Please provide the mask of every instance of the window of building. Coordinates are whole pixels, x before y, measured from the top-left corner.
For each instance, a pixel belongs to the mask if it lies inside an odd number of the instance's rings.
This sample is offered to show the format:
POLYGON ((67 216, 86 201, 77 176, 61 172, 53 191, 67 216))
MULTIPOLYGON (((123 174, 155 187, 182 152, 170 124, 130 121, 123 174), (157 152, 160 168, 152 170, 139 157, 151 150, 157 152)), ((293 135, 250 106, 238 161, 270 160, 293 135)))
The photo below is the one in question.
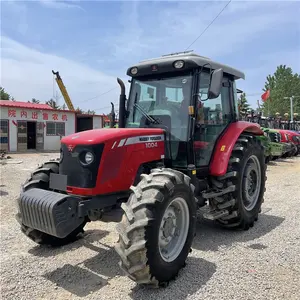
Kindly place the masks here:
POLYGON ((0 120, 0 133, 8 133, 8 120, 0 120))
POLYGON ((8 120, 0 120, 0 149, 3 150, 8 150, 8 120))
POLYGON ((63 122, 47 122, 46 125, 46 135, 59 136, 65 136, 65 123, 63 122))

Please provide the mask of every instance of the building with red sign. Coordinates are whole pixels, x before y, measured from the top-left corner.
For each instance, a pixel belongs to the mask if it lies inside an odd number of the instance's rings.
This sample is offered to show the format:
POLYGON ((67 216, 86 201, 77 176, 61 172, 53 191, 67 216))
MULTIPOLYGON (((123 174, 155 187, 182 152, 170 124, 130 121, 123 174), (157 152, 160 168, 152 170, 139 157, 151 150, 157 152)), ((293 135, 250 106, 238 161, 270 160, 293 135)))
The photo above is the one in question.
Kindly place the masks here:
POLYGON ((15 101, 0 100, 0 149, 8 152, 33 150, 42 151, 54 151, 60 149, 60 140, 62 136, 66 136, 76 132, 103 127, 103 116, 99 115, 83 115, 72 111, 64 110, 55 110, 47 104, 39 104, 15 101))

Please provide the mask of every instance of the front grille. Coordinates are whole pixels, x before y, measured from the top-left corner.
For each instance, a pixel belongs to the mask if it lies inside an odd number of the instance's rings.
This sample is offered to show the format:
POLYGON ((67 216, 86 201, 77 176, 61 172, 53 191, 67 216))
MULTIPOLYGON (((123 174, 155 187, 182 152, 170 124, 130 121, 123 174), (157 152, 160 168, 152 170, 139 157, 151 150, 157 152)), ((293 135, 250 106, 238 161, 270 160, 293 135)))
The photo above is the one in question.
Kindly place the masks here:
POLYGON ((104 148, 104 144, 92 145, 76 145, 70 152, 67 144, 61 144, 61 150, 63 153, 63 158, 60 164, 59 169, 59 173, 67 176, 67 184, 68 186, 84 188, 91 188, 95 187, 98 171, 102 154, 104 148), (83 154, 88 151, 94 153, 94 161, 90 165, 84 166, 80 161, 80 157, 85 155, 83 154))

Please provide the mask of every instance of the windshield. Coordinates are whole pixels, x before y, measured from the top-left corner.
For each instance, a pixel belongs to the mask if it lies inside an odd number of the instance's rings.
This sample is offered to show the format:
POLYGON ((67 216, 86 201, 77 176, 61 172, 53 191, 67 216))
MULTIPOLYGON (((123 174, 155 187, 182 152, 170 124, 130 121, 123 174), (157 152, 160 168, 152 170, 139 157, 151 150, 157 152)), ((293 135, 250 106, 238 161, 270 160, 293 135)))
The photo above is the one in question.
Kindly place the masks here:
POLYGON ((189 122, 188 107, 190 104, 192 84, 192 75, 170 77, 155 79, 133 79, 132 82, 131 92, 128 101, 128 107, 129 115, 126 121, 126 127, 149 127, 155 124, 159 127, 165 128, 172 134, 172 139, 186 141, 188 133, 188 120, 189 122))

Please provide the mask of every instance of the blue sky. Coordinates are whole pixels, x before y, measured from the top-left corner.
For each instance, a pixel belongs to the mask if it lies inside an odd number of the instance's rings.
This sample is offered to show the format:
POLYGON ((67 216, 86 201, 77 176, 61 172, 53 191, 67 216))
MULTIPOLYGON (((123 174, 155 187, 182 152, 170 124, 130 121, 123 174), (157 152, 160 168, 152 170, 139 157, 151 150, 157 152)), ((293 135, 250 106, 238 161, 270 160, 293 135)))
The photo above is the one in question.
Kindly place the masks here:
MULTIPOLYGON (((127 81, 126 71, 128 67, 143 59, 155 57, 172 52, 183 51, 215 17, 228 1, 81 1, 77 0, 67 1, 32 1, 1 1, 1 85, 18 100, 25 101, 35 98, 45 101, 52 97, 54 92, 59 91, 53 80, 52 69, 60 72, 71 98, 76 106, 106 113, 110 111, 110 101, 117 103, 119 92, 118 88, 102 96, 97 96, 117 86, 116 80, 117 76, 127 81)), ((248 99, 254 107, 263 87, 267 75, 274 72, 278 64, 285 64, 292 67, 293 71, 300 73, 300 1, 237 1, 233 0, 221 15, 198 41, 191 47, 195 52, 244 71, 246 75, 246 81, 238 81, 237 86, 249 94, 248 99)), ((62 96, 58 104, 63 104, 62 96)))

